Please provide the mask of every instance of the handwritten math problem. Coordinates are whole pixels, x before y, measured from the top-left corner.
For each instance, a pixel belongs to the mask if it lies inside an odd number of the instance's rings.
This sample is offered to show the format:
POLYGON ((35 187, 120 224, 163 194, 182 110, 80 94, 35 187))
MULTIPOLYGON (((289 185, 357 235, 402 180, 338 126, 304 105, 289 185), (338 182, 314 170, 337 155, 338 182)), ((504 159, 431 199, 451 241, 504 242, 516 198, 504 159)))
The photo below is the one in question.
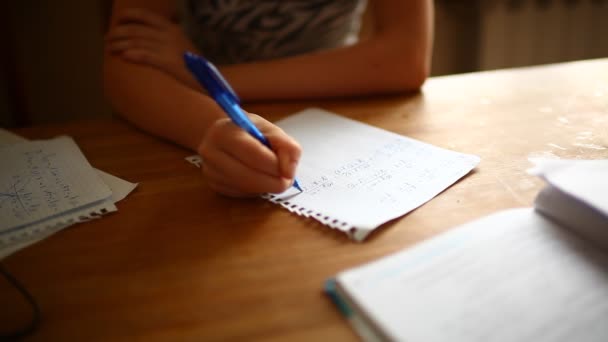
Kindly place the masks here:
POLYGON ((3 219, 0 225, 0 233, 12 230, 65 212, 106 198, 112 193, 92 169, 73 141, 65 136, 52 140, 27 142, 0 149, 0 156, 6 165, 0 171, 0 215, 3 219))
POLYGON ((273 195, 269 199, 295 213, 313 218, 328 226, 348 232, 355 240, 361 240, 372 230, 381 224, 406 213, 428 201, 475 167, 479 161, 479 157, 448 150, 342 117, 319 109, 309 109, 277 122, 278 125, 300 142, 304 151, 297 173, 303 192, 295 194, 290 191, 273 195))
POLYGON ((41 209, 55 214, 66 204, 71 207, 79 205, 79 196, 72 191, 72 187, 66 180, 61 169, 57 164, 56 154, 38 150, 23 152, 23 166, 17 174, 13 174, 10 178, 10 182, 6 184, 0 193, 0 211, 3 217, 11 216, 20 221, 27 220, 29 216, 36 215, 41 209))
POLYGON ((455 169, 458 170, 470 163, 470 159, 426 144, 414 144, 403 138, 390 140, 378 148, 374 149, 367 155, 360 154, 356 157, 339 165, 324 173, 317 173, 315 177, 309 178, 308 171, 302 178, 304 192, 301 196, 323 196, 324 191, 341 191, 346 198, 352 196, 351 192, 357 192, 364 191, 369 194, 378 194, 378 201, 385 204, 397 204, 401 199, 405 200, 416 195, 416 191, 424 191, 429 183, 446 176, 455 169))

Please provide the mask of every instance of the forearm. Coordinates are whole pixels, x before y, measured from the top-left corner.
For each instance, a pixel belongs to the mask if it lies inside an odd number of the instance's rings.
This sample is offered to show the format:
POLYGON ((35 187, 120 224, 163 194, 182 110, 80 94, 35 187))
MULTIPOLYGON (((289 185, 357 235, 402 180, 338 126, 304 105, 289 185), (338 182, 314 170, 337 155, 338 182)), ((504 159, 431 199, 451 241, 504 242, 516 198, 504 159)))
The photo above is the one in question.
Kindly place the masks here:
POLYGON ((320 98, 383 93, 392 93, 417 90, 421 86, 428 74, 428 63, 414 53, 408 54, 392 51, 392 47, 384 45, 382 41, 374 40, 347 47, 288 58, 222 67, 221 71, 243 100, 320 98))
POLYGON ((421 86, 430 72, 433 38, 433 2, 429 0, 376 0, 370 2, 372 12, 375 19, 371 36, 355 45, 326 51, 301 55, 295 57, 222 67, 221 70, 240 96, 246 100, 347 96, 365 94, 402 92, 416 90, 421 86))
POLYGON ((150 133, 170 140, 195 151, 202 140, 205 130, 217 119, 223 117, 221 110, 210 98, 180 83, 173 78, 154 68, 125 62, 118 57, 107 54, 104 59, 104 91, 114 109, 128 120, 150 133))

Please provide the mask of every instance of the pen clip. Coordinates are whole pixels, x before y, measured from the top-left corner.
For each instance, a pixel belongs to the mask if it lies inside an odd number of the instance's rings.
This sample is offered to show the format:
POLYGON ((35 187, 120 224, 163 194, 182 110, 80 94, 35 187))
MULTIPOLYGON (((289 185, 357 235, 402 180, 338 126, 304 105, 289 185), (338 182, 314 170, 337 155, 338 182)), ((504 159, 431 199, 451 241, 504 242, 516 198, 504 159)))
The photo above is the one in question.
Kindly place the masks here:
POLYGON ((232 88, 214 65, 203 57, 190 52, 184 52, 184 60, 186 65, 192 72, 197 79, 206 89, 212 97, 216 98, 221 95, 229 96, 236 104, 240 104, 240 100, 232 88))

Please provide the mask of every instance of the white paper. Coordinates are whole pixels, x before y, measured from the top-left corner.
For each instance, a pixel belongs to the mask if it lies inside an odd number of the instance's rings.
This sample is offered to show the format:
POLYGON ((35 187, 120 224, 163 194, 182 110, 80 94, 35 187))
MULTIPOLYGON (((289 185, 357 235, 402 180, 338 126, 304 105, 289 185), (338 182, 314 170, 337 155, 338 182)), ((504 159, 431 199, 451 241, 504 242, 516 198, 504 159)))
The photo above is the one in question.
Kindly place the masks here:
MULTIPOLYGON (((137 187, 138 183, 131 183, 101 170, 95 169, 104 182, 112 190, 112 201, 115 203, 123 199, 132 191, 137 187)), ((3 147, 22 142, 28 141, 28 140, 9 131, 0 128, 0 147, 3 147)))
POLYGON ((601 211, 604 215, 608 215, 608 160, 556 160, 530 159, 536 166, 529 170, 530 173, 542 177, 548 183, 584 203, 601 211))
MULTIPOLYGON (((63 229, 76 223, 98 218, 105 214, 116 211, 115 203, 125 198, 137 185, 126 181, 100 170, 92 169, 111 191, 111 196, 105 199, 67 211, 53 217, 48 217, 36 223, 26 225, 20 228, 2 232, 0 234, 0 259, 43 239, 63 229)), ((5 147, 29 141, 28 140, 3 129, 0 129, 0 147, 5 147)), ((85 167, 82 163, 79 167, 85 167)), ((77 161, 71 160, 72 163, 77 161)))
POLYGON ((540 176, 548 183, 536 198, 535 203, 536 210, 578 234, 585 239, 604 249, 608 249, 608 160, 555 160, 531 159, 535 166, 528 172, 540 176))
POLYGON ((112 192, 92 168, 71 138, 67 137, 60 137, 55 139, 44 141, 34 141, 15 144, 8 147, 0 148, 0 157, 5 165, 0 170, 0 215, 3 219, 0 223, 0 233, 5 233, 15 229, 47 219, 56 217, 64 213, 84 206, 102 202, 110 198, 112 192))
POLYGON ((602 342, 608 340, 608 254, 590 246, 584 241, 530 209, 515 209, 497 213, 454 229, 427 242, 363 266, 343 272, 336 277, 338 284, 367 316, 391 341, 484 341, 508 342, 521 341, 573 341, 602 342))
POLYGON ((124 180, 101 170, 95 169, 95 170, 107 186, 111 189, 112 193, 111 199, 113 203, 117 203, 123 199, 129 194, 137 187, 138 183, 132 183, 124 180))
POLYGON ((276 123, 301 144, 303 153, 296 175, 304 191, 300 193, 292 188, 284 193, 267 196, 270 200, 297 214, 313 218, 328 226, 347 232, 356 240, 363 240, 373 229, 390 220, 403 215, 425 203, 465 175, 479 163, 479 157, 447 150, 352 120, 318 109, 308 109, 276 123))
POLYGON ((10 145, 19 143, 27 141, 28 140, 24 138, 11 132, 4 129, 0 129, 0 147, 4 147, 10 145))

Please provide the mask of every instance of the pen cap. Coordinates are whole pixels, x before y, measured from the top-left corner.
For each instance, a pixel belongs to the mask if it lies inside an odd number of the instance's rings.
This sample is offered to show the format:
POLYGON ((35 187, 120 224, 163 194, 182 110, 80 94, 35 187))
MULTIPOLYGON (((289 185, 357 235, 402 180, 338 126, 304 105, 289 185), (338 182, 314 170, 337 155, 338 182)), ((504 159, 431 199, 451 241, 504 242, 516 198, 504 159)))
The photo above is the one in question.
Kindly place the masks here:
POLYGON ((191 72, 197 80, 207 91, 213 98, 217 98, 222 95, 231 97, 231 100, 240 104, 240 100, 234 91, 215 66, 203 57, 190 52, 184 52, 184 61, 186 66, 191 72))

